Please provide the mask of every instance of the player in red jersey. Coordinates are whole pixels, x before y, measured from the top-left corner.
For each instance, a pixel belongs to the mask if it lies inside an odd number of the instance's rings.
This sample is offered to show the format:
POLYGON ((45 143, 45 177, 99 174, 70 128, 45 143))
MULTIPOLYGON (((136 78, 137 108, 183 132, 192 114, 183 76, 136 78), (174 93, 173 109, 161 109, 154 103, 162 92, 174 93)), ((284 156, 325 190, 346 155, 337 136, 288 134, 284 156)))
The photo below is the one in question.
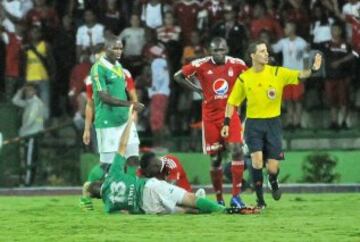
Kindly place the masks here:
POLYGON ((243 175, 244 163, 241 146, 242 142, 241 131, 241 123, 238 114, 235 112, 231 119, 224 120, 223 116, 225 112, 226 102, 238 75, 247 69, 246 64, 240 59, 230 57, 226 55, 228 51, 228 47, 225 39, 217 37, 210 42, 210 52, 211 56, 195 60, 189 64, 184 66, 174 76, 175 80, 192 90, 202 93, 203 97, 202 113, 203 125, 203 151, 210 155, 212 167, 210 173, 212 182, 217 198, 218 202, 224 204, 222 192, 222 184, 223 174, 221 166, 223 149, 226 148, 232 153, 232 198, 230 204, 234 207, 244 207, 245 205, 240 198, 239 194, 241 190, 241 183, 243 175), (230 124, 230 135, 225 139, 221 137, 221 129, 224 123, 230 124), (195 85, 190 79, 197 78, 202 88, 195 85))
MULTIPOLYGON (((163 162, 164 166, 162 167, 159 179, 164 179, 169 183, 173 184, 184 189, 189 192, 192 192, 192 188, 189 182, 185 171, 182 166, 180 161, 176 156, 169 154, 166 155, 159 158, 163 162)), ((141 175, 147 176, 144 171, 146 171, 149 164, 148 163, 149 159, 141 159, 140 162, 140 168, 137 173, 138 176, 143 176, 141 175)), ((157 156, 152 152, 148 152, 146 156, 157 156)))

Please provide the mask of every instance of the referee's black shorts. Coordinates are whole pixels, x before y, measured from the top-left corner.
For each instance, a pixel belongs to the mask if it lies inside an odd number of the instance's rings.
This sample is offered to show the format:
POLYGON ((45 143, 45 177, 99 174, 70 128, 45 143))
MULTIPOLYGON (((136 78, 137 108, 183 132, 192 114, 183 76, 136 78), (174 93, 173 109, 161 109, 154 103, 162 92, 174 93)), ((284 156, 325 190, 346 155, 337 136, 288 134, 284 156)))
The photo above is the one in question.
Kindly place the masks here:
POLYGON ((264 160, 270 159, 283 160, 284 156, 282 148, 282 127, 280 117, 273 118, 266 118, 262 119, 254 118, 247 118, 245 122, 245 128, 244 133, 245 141, 249 149, 249 153, 253 153, 258 151, 262 151, 263 153, 264 160))

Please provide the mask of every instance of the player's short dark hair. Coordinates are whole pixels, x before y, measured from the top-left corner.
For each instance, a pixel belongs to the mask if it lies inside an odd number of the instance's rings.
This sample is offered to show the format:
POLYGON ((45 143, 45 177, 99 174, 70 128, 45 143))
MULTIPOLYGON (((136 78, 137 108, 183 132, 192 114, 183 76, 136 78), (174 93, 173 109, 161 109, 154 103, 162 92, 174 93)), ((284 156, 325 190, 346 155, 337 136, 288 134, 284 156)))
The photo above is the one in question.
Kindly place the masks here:
POLYGON ((95 182, 91 182, 88 187, 88 192, 89 192, 91 197, 93 198, 97 198, 101 199, 101 187, 103 183, 100 181, 93 181, 95 182))
POLYGON ((121 41, 122 43, 122 40, 115 35, 113 34, 112 34, 105 39, 105 44, 104 42, 105 49, 109 49, 112 48, 117 41, 121 41))
POLYGON ((146 170, 150 163, 150 160, 156 157, 156 154, 153 152, 147 152, 143 154, 140 160, 140 166, 142 170, 146 170))
POLYGON ((152 152, 148 152, 144 153, 140 160, 140 166, 142 170, 145 177, 149 177, 149 178, 153 177, 157 177, 160 175, 161 171, 161 167, 159 167, 157 163, 152 162, 150 162, 156 158, 156 154, 152 152))
POLYGON ((255 41, 250 43, 248 49, 248 56, 250 56, 250 55, 255 53, 257 50, 257 46, 261 44, 263 44, 267 45, 267 43, 265 41, 261 40, 257 40, 255 41))

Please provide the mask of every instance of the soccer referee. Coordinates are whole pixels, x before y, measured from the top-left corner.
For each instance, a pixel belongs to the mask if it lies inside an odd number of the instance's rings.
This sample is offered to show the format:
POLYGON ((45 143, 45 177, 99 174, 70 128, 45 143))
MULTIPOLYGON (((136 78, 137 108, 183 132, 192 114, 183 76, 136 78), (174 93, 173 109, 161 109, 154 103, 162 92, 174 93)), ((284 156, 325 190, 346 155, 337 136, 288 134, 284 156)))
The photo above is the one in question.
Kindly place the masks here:
POLYGON ((249 51, 253 66, 246 71, 239 75, 228 100, 225 115, 224 125, 222 129, 222 136, 227 137, 229 134, 229 120, 233 113, 235 108, 241 104, 243 100, 247 99, 246 119, 244 132, 245 140, 250 152, 252 161, 253 171, 252 175, 257 197, 257 206, 264 209, 266 205, 263 195, 263 177, 262 170, 265 160, 267 166, 272 195, 275 200, 279 200, 281 196, 281 192, 278 185, 277 179, 279 172, 279 160, 283 160, 284 156, 282 149, 282 131, 280 118, 283 89, 286 85, 295 85, 299 83, 301 79, 305 79, 311 76, 312 72, 318 71, 321 65, 322 58, 320 54, 316 55, 312 68, 302 71, 292 70, 282 67, 268 65, 269 56, 266 44, 262 41, 257 41, 250 44, 249 51))

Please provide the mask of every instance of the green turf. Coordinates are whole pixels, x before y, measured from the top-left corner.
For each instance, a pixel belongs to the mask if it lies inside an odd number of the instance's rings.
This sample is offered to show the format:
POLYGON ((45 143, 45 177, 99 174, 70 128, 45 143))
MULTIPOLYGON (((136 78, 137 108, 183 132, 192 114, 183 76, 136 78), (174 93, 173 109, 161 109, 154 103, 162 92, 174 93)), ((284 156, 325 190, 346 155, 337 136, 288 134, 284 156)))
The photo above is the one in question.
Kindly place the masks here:
MULTIPOLYGON (((164 215, 160 216, 140 215, 126 215, 122 214, 106 215, 102 212, 102 205, 100 201, 95 202, 95 210, 90 212, 81 211, 78 206, 78 197, 74 196, 50 197, 0 197, 0 240, 5 242, 16 241, 36 242, 43 241, 84 241, 88 242, 117 241, 134 241, 138 242, 147 241, 179 241, 183 242, 192 241, 197 242, 206 241, 225 242, 238 241, 269 241, 342 241, 360 241, 360 194, 320 194, 316 195, 300 194, 285 194, 280 202, 276 202, 267 197, 269 207, 260 215, 164 215)), ((253 203, 253 195, 245 195, 245 200, 253 203)))
MULTIPOLYGON (((205 184, 209 184, 211 183, 209 174, 210 162, 208 157, 199 153, 173 153, 179 157, 190 180, 194 183, 205 184)), ((337 157, 338 161, 335 171, 340 174, 339 183, 360 183, 360 178, 359 174, 360 166, 360 151, 332 151, 328 153, 333 157, 337 157)), ((314 151, 290 151, 285 153, 285 160, 281 164, 280 180, 288 176, 286 183, 297 183, 302 181, 303 173, 301 168, 305 157, 314 151)))

